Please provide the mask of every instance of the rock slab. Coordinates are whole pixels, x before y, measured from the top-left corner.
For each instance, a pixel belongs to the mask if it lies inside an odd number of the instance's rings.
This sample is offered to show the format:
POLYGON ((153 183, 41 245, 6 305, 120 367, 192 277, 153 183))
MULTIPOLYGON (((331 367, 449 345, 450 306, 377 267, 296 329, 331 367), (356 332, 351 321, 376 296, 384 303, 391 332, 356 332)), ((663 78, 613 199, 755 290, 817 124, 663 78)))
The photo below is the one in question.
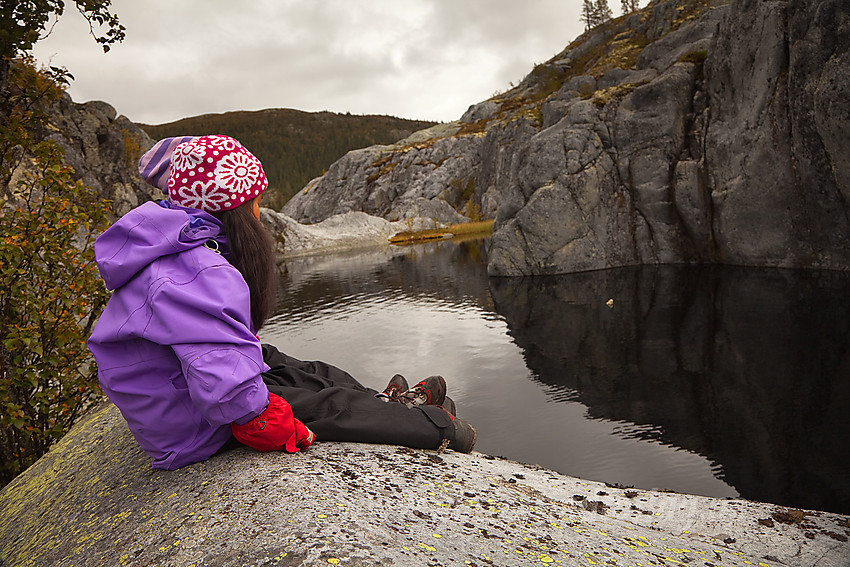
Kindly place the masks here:
POLYGON ((136 445, 116 407, 106 403, 83 418, 46 456, 0 492, 0 566, 115 566, 404 565, 675 565, 846 566, 850 560, 850 517, 738 500, 726 500, 609 486, 478 453, 463 454, 350 443, 319 443, 299 454, 259 453, 241 446, 175 472, 153 471, 146 456, 136 445))

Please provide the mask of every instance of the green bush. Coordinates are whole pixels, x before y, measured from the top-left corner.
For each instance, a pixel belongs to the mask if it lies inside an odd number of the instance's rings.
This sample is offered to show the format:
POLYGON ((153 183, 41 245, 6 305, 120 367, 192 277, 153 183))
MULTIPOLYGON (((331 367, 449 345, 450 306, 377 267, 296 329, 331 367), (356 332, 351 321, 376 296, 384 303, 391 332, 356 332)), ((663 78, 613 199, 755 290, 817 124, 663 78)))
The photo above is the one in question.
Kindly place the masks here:
POLYGON ((10 96, 2 102, 0 129, 0 331, 0 483, 5 484, 44 454, 52 443, 66 433, 77 417, 99 398, 96 368, 84 341, 108 298, 93 259, 93 240, 108 224, 108 202, 101 200, 94 190, 72 179, 72 169, 64 163, 63 150, 54 142, 40 140, 40 130, 48 122, 42 108, 61 95, 60 83, 65 76, 60 70, 38 71, 29 63, 13 65, 9 87, 10 96))

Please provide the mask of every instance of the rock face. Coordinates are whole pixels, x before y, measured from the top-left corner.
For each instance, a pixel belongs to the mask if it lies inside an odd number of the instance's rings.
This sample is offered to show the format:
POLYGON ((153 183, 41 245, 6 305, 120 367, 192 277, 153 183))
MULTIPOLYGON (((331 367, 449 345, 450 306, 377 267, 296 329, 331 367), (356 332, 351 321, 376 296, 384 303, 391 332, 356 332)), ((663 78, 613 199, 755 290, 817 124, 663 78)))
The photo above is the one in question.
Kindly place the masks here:
POLYGON ((449 204, 457 201, 461 189, 455 179, 475 166, 475 143, 470 138, 454 136, 459 127, 450 124, 436 126, 418 133, 396 146, 375 146, 350 152, 331 166, 327 174, 312 181, 284 207, 283 212, 301 222, 316 223, 334 215, 355 211, 381 216, 393 221, 414 217, 432 218, 444 223, 460 223, 465 219, 449 204), (366 192, 363 188, 364 184, 370 186, 366 192), (428 159, 420 159, 427 154, 428 159))
POLYGON ((410 216, 429 216, 442 223, 458 222, 457 210, 467 218, 496 218, 487 269, 493 275, 555 274, 638 264, 673 263, 718 263, 850 270, 850 112, 846 103, 850 88, 850 8, 841 0, 741 0, 728 5, 722 0, 656 0, 643 10, 589 31, 548 62, 538 66, 514 89, 470 108, 458 122, 431 128, 397 144, 351 152, 291 200, 282 210, 298 221, 316 222, 346 211, 363 211, 393 220, 410 216))
POLYGON ((218 567, 325 565, 486 565, 691 564, 844 567, 850 559, 850 517, 786 508, 740 500, 725 500, 608 486, 476 453, 469 455, 350 443, 318 443, 301 454, 261 453, 242 447, 218 454, 210 460, 172 472, 151 470, 148 457, 137 447, 116 407, 108 404, 84 417, 46 456, 0 491, 0 566, 50 565, 56 567, 179 565, 218 567))
POLYGON ((850 88, 850 10, 846 3, 794 0, 779 3, 747 1, 733 3, 713 44, 711 55, 706 61, 707 89, 712 116, 707 129, 706 149, 718 253, 728 263, 752 263, 756 258, 766 265, 793 266, 818 266, 847 268, 850 238, 847 145, 850 121, 846 97, 850 88), (838 139, 845 140, 839 150, 838 139))
POLYGON ((50 110, 49 139, 56 141, 65 151, 66 162, 73 167, 79 179, 96 190, 103 198, 112 200, 115 216, 122 215, 145 201, 163 198, 160 191, 144 182, 138 172, 137 166, 140 156, 155 143, 146 133, 124 116, 118 116, 115 109, 107 103, 99 101, 75 104, 67 95, 50 110))

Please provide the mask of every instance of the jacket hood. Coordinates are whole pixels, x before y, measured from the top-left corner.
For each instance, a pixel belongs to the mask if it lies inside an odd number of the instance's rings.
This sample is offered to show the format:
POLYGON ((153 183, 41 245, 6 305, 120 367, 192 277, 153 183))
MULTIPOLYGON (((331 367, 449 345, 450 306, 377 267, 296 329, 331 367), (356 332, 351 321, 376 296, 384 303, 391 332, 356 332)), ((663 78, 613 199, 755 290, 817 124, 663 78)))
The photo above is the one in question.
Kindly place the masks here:
POLYGON ((220 221, 206 212, 182 207, 164 201, 160 203, 148 202, 127 213, 97 238, 95 245, 96 261, 101 275, 108 289, 113 290, 124 285, 141 270, 153 261, 161 257, 205 245, 209 240, 215 240, 221 252, 225 253, 226 241, 220 221))

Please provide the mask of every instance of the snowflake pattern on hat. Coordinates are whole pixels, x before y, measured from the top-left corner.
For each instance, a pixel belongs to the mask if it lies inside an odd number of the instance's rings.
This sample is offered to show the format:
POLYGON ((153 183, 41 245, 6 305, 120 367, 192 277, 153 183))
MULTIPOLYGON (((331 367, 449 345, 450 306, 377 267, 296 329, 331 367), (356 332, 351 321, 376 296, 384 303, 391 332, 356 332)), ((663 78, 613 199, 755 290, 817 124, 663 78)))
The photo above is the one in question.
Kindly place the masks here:
POLYGON ((187 142, 177 146, 173 151, 171 156, 172 168, 181 171, 186 171, 201 163, 204 157, 203 148, 191 143, 187 142))
POLYGON ((202 136, 176 146, 171 155, 171 172, 168 183, 168 193, 171 201, 182 206, 213 212, 228 210, 236 207, 256 197, 266 189, 268 182, 263 170, 261 162, 236 140, 226 136, 202 136))
POLYGON ((172 195, 171 200, 183 206, 208 211, 221 211, 231 207, 224 206, 228 199, 226 195, 218 191, 214 181, 205 183, 202 181, 196 181, 189 187, 179 187, 176 192, 179 198, 175 199, 172 195))
POLYGON ((214 176, 218 182, 229 189, 232 193, 241 193, 249 191, 258 178, 261 172, 261 167, 256 159, 251 159, 243 154, 234 153, 224 156, 217 164, 214 172, 214 176))

